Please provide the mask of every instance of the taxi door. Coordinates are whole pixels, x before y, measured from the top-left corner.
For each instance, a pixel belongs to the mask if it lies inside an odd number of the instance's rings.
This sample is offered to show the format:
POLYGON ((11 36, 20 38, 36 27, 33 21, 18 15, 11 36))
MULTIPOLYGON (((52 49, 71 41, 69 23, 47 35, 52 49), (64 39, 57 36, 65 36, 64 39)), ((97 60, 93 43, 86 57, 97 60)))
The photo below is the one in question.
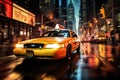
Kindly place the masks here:
POLYGON ((77 49, 79 45, 78 38, 75 32, 71 32, 72 42, 72 51, 76 50, 77 49))

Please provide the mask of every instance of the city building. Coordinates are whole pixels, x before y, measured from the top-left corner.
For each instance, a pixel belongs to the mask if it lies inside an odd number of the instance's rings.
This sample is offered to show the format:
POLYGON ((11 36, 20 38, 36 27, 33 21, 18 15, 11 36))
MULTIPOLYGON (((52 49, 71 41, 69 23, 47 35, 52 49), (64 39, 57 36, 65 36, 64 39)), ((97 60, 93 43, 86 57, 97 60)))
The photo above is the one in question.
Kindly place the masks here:
POLYGON ((93 22, 93 18, 96 16, 95 11, 96 13, 95 4, 95 0, 81 0, 80 3, 81 4, 80 7, 79 16, 80 14, 79 18, 80 16, 79 21, 79 34, 87 35, 88 34, 93 34, 90 32, 94 32, 92 30, 92 27, 89 27, 89 26, 88 22, 92 23, 93 22))
POLYGON ((33 27, 35 26, 35 14, 32 13, 20 6, 16 4, 10 0, 0 0, 0 44, 14 43, 27 39, 32 38, 33 27))
POLYGON ((84 34, 82 35, 86 36, 88 32, 91 35, 95 34, 93 35, 95 36, 100 34, 104 34, 107 38, 108 36, 112 38, 112 43, 119 42, 120 40, 120 36, 119 38, 120 34, 120 1, 116 0, 100 0, 102 1, 94 0, 81 0, 80 13, 80 21, 79 19, 80 23, 79 21, 80 25, 80 28, 79 26, 81 34, 84 34))
POLYGON ((59 10, 59 15, 61 23, 59 24, 64 25, 65 28, 67 28, 67 23, 66 25, 67 19, 67 1, 69 0, 59 0, 59 8, 60 12, 59 10))
POLYGON ((56 5, 55 0, 20 0, 20 3, 19 0, 13 0, 15 3, 23 7, 29 11, 35 14, 36 15, 35 18, 36 23, 35 21, 35 27, 33 29, 33 38, 36 37, 38 37, 44 33, 42 32, 44 32, 50 28, 54 28, 55 24, 56 24, 55 21, 54 19, 53 21, 54 16, 57 16, 53 13, 56 11, 55 8, 56 5), (26 5, 28 6, 25 6, 26 5))
POLYGON ((72 0, 70 0, 70 1, 67 7, 67 28, 72 30, 76 31, 76 23, 75 14, 75 10, 73 5, 72 0))
POLYGON ((117 42, 119 42, 120 40, 120 1, 118 0, 108 0, 106 4, 102 5, 104 8, 104 13, 102 13, 106 16, 104 18, 100 20, 100 24, 101 22, 100 27, 100 28, 106 32, 107 35, 108 33, 111 34, 112 42, 112 43, 117 42))

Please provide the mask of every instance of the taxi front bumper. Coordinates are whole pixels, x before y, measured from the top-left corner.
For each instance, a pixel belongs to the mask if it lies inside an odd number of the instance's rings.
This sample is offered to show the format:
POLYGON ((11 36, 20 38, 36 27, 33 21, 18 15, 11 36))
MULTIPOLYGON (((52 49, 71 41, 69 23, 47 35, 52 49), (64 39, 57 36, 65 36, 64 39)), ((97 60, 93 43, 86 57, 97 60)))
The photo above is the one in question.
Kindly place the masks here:
POLYGON ((66 56, 66 48, 62 48, 50 49, 36 49, 26 48, 28 49, 22 48, 15 48, 13 51, 14 55, 19 56, 33 57, 39 59, 59 59, 67 57, 66 56))

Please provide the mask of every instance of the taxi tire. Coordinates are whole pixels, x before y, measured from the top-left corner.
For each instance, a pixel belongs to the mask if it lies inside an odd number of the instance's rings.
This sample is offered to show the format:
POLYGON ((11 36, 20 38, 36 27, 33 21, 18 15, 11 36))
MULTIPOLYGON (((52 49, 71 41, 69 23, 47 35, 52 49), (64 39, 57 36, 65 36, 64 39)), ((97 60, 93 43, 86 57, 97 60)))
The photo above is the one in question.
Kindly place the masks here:
POLYGON ((67 60, 71 60, 72 51, 71 50, 71 45, 68 45, 67 47, 66 58, 67 60))

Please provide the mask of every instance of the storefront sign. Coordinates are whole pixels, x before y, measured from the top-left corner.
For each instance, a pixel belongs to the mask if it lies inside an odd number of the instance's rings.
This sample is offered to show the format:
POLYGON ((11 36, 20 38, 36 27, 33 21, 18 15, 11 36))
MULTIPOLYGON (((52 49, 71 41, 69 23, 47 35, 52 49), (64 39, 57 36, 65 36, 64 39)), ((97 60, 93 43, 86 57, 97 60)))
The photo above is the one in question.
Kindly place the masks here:
POLYGON ((0 15, 10 18, 12 18, 12 4, 11 0, 0 0, 0 15))
POLYGON ((35 15, 32 13, 28 11, 17 5, 13 3, 13 16, 12 14, 13 19, 26 23, 30 25, 35 26, 35 15))

